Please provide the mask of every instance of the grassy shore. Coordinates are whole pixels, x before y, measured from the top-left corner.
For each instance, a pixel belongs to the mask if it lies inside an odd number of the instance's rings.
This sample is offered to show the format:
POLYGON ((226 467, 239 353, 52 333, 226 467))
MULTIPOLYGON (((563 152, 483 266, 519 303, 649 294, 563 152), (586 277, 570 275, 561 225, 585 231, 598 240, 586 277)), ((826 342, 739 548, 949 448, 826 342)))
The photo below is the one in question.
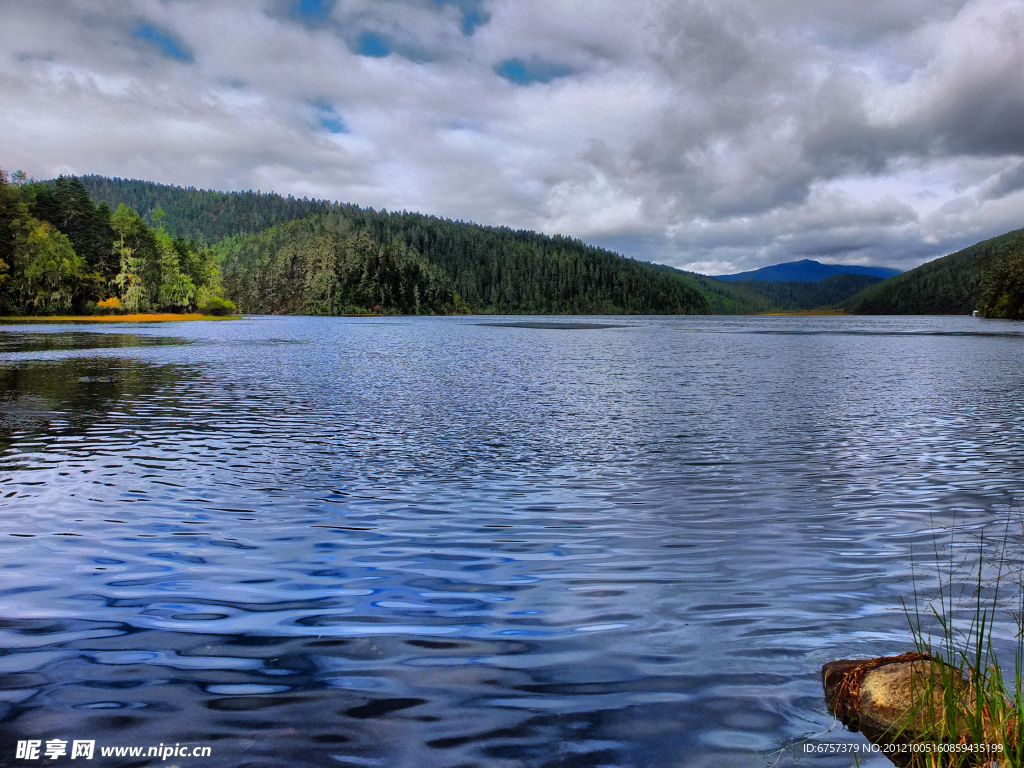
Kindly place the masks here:
POLYGON ((210 320, 215 321, 239 319, 240 315, 226 316, 212 316, 193 313, 186 314, 164 313, 141 313, 137 314, 103 315, 71 316, 32 316, 0 317, 0 324, 29 324, 52 323, 67 324, 90 323, 126 323, 159 322, 202 321, 210 320))

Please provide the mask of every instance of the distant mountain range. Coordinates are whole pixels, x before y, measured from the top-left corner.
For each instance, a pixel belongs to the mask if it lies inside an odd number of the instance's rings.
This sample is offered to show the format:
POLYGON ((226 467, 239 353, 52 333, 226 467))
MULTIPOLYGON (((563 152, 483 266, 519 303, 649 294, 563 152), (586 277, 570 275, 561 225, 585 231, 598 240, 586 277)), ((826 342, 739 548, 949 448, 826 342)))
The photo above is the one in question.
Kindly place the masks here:
POLYGON ((846 274, 867 275, 883 278, 887 278, 900 274, 899 270, 889 268, 823 264, 808 258, 799 261, 783 263, 765 267, 756 270, 727 275, 716 275, 715 279, 732 282, 746 281, 781 282, 818 282, 834 276, 846 274))

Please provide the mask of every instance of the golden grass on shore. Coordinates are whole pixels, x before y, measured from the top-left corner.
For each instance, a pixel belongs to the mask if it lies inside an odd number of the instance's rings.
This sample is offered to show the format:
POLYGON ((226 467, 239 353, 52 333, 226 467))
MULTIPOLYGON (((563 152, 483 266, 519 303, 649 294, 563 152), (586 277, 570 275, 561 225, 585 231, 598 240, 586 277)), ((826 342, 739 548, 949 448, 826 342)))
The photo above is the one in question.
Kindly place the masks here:
POLYGON ((11 323, 26 323, 30 324, 49 323, 74 324, 81 323, 130 323, 153 322, 200 321, 212 320, 216 321, 237 319, 241 316, 210 316, 194 313, 186 314, 164 313, 141 313, 137 314, 80 316, 34 316, 0 317, 0 324, 11 323))

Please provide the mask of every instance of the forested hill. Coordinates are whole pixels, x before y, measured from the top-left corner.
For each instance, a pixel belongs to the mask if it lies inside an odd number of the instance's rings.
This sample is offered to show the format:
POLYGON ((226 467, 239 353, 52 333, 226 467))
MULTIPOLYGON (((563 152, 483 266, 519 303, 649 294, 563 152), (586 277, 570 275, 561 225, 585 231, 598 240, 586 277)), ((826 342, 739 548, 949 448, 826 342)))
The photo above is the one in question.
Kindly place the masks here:
POLYGON ((1008 284, 1014 264, 1024 255, 1024 230, 1016 230, 930 262, 874 285, 840 303, 840 307, 856 314, 944 314, 963 315, 991 304, 989 315, 1007 317, 994 307, 1003 295, 1014 290, 1008 284))
POLYGON ((78 177, 95 203, 106 203, 113 211, 122 204, 138 212, 150 227, 159 223, 172 236, 207 244, 232 236, 256 233, 282 223, 344 207, 331 201, 302 199, 270 193, 248 191, 227 193, 189 187, 159 184, 148 181, 88 175, 78 177), (157 223, 152 215, 161 210, 165 216, 157 223))
POLYGON ((709 312, 709 306, 702 293, 680 277, 658 271, 651 266, 569 238, 470 224, 409 213, 392 213, 346 207, 275 227, 261 234, 227 240, 217 249, 222 257, 225 289, 243 311, 330 314, 357 312, 378 308, 398 312, 439 311, 557 314, 692 314, 709 312))
POLYGON ((455 221, 409 213, 391 213, 323 200, 299 199, 261 192, 221 192, 88 175, 80 178, 94 200, 112 205, 127 204, 151 220, 154 214, 171 235, 209 244, 219 243, 217 251, 225 260, 225 290, 248 312, 312 312, 324 314, 369 311, 375 306, 388 311, 452 311, 456 306, 479 312, 544 313, 704 313, 710 309, 701 291, 688 281, 660 273, 647 265, 573 239, 455 221))
POLYGON ((570 238, 457 222, 419 214, 378 212, 323 200, 298 199, 260 192, 222 192, 163 185, 145 181, 88 176, 81 179, 95 201, 130 206, 174 235, 202 243, 220 243, 217 250, 225 260, 226 291, 248 312, 359 312, 376 306, 396 311, 449 311, 457 306, 475 311, 560 313, 567 312, 696 312, 735 313, 812 308, 841 301, 872 282, 856 276, 805 284, 729 283, 677 269, 637 262, 570 238), (323 253, 333 253, 329 267, 323 267, 323 253), (303 225, 280 226, 305 219, 303 225))
POLYGON ((729 282, 664 266, 638 262, 570 238, 455 221, 412 213, 392 213, 324 200, 297 199, 259 191, 221 192, 128 179, 85 176, 79 178, 93 200, 114 207, 123 204, 175 237, 214 247, 224 262, 224 287, 246 312, 355 313, 372 311, 423 312, 596 313, 743 313, 815 308, 840 302, 875 282, 875 277, 843 275, 813 283, 740 281, 729 282))

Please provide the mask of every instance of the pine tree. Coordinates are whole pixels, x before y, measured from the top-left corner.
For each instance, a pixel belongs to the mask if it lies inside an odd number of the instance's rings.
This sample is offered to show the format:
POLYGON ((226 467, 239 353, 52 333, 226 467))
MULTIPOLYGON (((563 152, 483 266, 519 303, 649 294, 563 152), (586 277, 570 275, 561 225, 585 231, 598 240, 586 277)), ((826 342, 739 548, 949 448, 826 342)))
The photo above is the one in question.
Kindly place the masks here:
POLYGON ((160 254, 161 274, 161 282, 158 297, 158 303, 161 309, 169 311, 187 311, 194 302, 196 297, 196 287, 192 280, 181 272, 179 262, 178 252, 169 235, 161 228, 156 234, 157 247, 160 254))
POLYGON ((129 314, 148 310, 148 295, 143 277, 145 269, 145 259, 131 244, 141 222, 137 215, 122 203, 114 213, 111 220, 112 227, 117 237, 114 248, 120 267, 119 273, 115 276, 115 283, 119 287, 122 306, 129 314))
POLYGON ((55 314, 70 311, 76 291, 78 281, 84 270, 84 261, 74 250, 69 239, 47 222, 34 221, 26 241, 26 261, 23 284, 24 298, 33 311, 42 314, 55 314))

